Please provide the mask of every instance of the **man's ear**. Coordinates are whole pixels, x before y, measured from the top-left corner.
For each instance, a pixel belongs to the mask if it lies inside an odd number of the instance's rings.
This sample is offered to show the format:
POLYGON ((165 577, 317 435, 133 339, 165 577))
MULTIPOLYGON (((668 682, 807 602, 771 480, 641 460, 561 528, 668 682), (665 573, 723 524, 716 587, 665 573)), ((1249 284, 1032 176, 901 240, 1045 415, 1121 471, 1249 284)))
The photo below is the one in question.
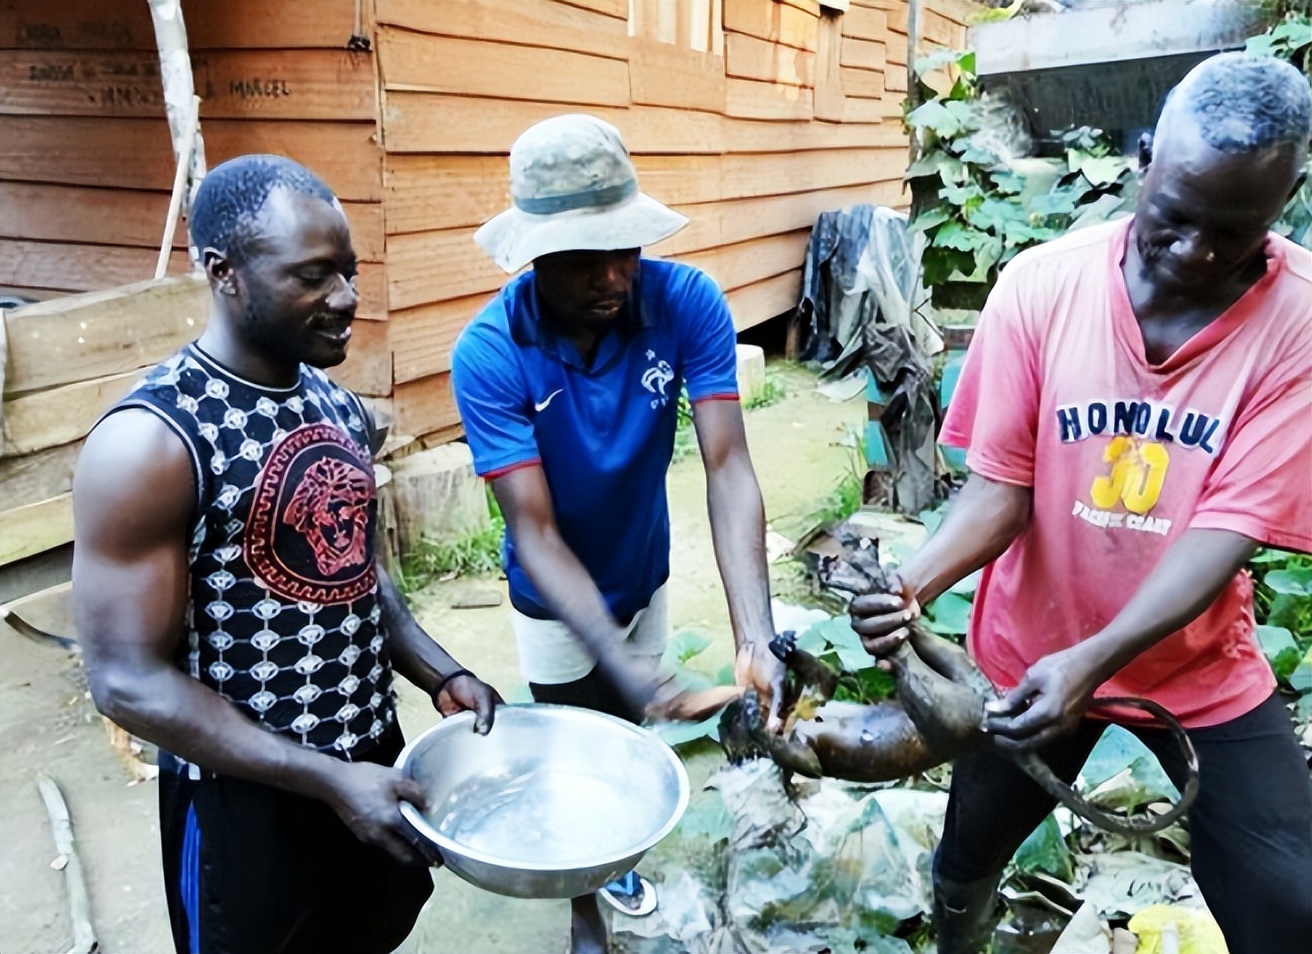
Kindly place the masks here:
POLYGON ((1139 170, 1141 173, 1145 172, 1151 163, 1153 154, 1154 137, 1152 132, 1145 131, 1140 136, 1138 142, 1138 156, 1139 170))
POLYGON ((225 295, 234 295, 238 292, 236 274, 231 262, 225 255, 212 247, 206 247, 201 254, 202 264, 212 287, 225 295))

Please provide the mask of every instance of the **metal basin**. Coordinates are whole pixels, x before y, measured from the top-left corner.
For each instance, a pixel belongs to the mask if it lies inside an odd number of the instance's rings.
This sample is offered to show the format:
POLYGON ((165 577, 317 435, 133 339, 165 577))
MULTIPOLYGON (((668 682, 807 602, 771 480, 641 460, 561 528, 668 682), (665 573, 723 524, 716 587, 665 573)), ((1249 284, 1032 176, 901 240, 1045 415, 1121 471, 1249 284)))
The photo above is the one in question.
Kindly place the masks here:
POLYGON ((671 748, 651 732, 611 716, 572 707, 541 705, 499 706, 493 731, 485 738, 472 732, 473 713, 464 712, 441 721, 410 742, 398 757, 397 766, 429 794, 425 811, 402 802, 401 812, 414 827, 438 847, 447 866, 466 881, 498 894, 528 898, 570 898, 590 893, 631 869, 641 857, 673 829, 688 805, 689 787, 685 768, 671 748))

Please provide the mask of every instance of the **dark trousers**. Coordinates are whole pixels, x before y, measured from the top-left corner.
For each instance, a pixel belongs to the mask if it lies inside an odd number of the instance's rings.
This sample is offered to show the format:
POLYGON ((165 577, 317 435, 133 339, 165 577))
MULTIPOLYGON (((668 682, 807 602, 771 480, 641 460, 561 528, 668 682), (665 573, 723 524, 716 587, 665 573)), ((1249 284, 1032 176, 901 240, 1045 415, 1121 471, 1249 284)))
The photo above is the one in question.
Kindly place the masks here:
POLYGON ((623 699, 611 680, 602 674, 597 666, 585 676, 572 682, 560 684, 540 684, 530 682, 529 689, 535 702, 580 707, 609 714, 637 724, 643 722, 643 713, 636 711, 623 699))
MULTIPOLYGON (((1304 954, 1312 944, 1312 787, 1307 764, 1293 734, 1287 710, 1275 695, 1252 711, 1228 723, 1189 732, 1200 761, 1200 792, 1189 814, 1192 870, 1209 908, 1223 930, 1230 954, 1304 954)), ((937 876, 967 884, 997 874, 1056 803, 1009 761, 992 753, 975 753, 955 762, 944 833, 934 862, 937 876)), ((1039 751, 1059 777, 1068 782, 1075 779, 1106 724, 1087 719, 1076 733, 1039 751)), ((1183 788, 1186 770, 1176 747, 1165 731, 1130 727, 1154 754, 1177 787, 1183 788)))
MULTIPOLYGON (((165 888, 177 954, 331 954, 380 954, 394 950, 408 935, 433 887, 427 867, 398 864, 386 853, 357 839, 327 804, 259 784, 206 773, 200 780, 188 779, 185 766, 161 752, 160 809, 165 888)), ((403 744, 399 731, 361 759, 381 764, 393 763, 403 744)))

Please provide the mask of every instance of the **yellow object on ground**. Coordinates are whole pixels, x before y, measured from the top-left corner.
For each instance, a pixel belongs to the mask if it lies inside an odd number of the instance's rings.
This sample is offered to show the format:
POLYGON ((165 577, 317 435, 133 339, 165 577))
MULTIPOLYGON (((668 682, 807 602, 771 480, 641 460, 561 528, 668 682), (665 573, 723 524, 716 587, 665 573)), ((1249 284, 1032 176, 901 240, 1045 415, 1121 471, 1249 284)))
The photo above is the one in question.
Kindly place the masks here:
POLYGON ((1139 939, 1135 954, 1229 954, 1219 925, 1206 909, 1190 908, 1167 905, 1153 905, 1135 914, 1129 921, 1128 927, 1139 939))

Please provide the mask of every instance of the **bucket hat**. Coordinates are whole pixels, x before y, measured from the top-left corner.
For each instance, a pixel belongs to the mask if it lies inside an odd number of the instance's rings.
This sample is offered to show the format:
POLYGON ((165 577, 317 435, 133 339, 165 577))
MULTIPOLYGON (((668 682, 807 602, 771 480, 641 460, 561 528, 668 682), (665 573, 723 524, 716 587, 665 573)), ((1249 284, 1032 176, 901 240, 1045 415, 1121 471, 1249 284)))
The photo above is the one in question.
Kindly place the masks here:
POLYGON ((545 120, 529 128, 513 143, 510 153, 511 207, 489 220, 475 234, 474 239, 505 272, 515 272, 539 256, 556 252, 580 250, 615 250, 648 246, 677 233, 689 220, 638 190, 636 171, 616 127, 589 114, 568 114, 545 120))

